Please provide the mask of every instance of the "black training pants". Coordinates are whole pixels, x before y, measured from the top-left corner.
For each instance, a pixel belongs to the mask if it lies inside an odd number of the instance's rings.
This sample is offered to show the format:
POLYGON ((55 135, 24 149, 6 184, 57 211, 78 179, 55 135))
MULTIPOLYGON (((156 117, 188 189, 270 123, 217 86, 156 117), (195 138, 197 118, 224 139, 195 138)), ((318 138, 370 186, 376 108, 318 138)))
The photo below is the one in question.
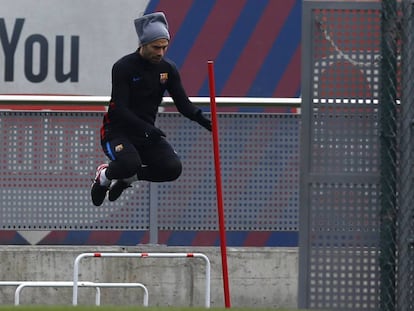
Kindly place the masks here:
POLYGON ((135 139, 123 136, 118 136, 111 140, 101 142, 103 150, 107 157, 111 160, 105 175, 110 179, 122 179, 131 177, 136 174, 139 180, 143 180, 155 182, 161 182, 172 181, 176 179, 181 175, 182 169, 182 164, 177 154, 169 143, 162 137, 156 141, 149 141, 141 139, 135 139))

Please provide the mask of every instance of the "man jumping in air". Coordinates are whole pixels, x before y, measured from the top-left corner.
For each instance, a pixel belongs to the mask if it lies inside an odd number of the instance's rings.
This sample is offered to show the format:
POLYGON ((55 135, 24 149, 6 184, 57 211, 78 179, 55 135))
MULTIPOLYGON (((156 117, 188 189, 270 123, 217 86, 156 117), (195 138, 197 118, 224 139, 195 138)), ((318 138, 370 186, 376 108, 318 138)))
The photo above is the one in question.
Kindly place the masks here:
POLYGON ((164 57, 168 47, 170 38, 166 16, 161 12, 156 12, 137 18, 134 22, 139 41, 138 49, 133 53, 123 57, 115 63, 112 69, 112 88, 111 97, 107 113, 105 113, 100 133, 101 143, 104 153, 110 160, 109 164, 102 164, 98 166, 91 190, 92 203, 96 206, 101 206, 108 192, 108 201, 115 201, 134 181, 143 180, 154 182, 163 182, 176 180, 182 172, 182 165, 178 156, 166 139, 166 134, 154 125, 159 107, 166 91, 170 94, 179 112, 186 117, 198 123, 211 132, 211 121, 205 117, 200 109, 191 103, 182 85, 180 75, 174 63, 164 57))

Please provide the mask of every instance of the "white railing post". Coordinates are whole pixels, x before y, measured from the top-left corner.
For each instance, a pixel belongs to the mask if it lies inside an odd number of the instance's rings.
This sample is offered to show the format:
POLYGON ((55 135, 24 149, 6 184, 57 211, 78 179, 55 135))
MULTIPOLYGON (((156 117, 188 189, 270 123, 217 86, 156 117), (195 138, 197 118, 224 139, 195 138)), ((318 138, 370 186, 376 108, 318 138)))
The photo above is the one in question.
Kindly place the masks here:
POLYGON ((74 262, 74 266, 73 285, 73 298, 72 303, 75 307, 77 305, 78 295, 78 283, 79 267, 79 263, 82 258, 89 256, 89 253, 85 253, 76 257, 75 261, 74 262))

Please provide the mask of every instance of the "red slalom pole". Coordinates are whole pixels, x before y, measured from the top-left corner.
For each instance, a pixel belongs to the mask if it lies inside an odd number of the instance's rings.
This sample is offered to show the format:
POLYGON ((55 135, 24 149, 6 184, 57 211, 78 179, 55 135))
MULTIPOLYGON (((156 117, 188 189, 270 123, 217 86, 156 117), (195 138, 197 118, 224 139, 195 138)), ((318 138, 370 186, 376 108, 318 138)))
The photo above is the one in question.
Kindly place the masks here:
POLYGON ((211 109, 212 129, 213 139, 214 159, 215 167, 216 185, 218 212, 220 236, 221 255, 222 263, 223 282, 225 306, 227 308, 231 308, 230 296, 228 272, 227 262, 226 239, 225 229, 224 212, 223 198, 221 177, 219 145, 218 126, 217 113, 215 97, 214 63, 214 62, 210 60, 208 64, 209 86, 210 90, 210 103, 211 109))

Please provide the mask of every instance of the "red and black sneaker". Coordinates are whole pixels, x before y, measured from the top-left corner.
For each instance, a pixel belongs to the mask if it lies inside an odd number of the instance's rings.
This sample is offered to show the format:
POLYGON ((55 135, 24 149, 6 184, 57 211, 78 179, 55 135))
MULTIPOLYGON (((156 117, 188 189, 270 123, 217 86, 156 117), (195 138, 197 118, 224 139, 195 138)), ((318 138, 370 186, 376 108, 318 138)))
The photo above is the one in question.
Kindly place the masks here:
POLYGON ((111 185, 109 189, 108 196, 109 201, 114 201, 118 199, 120 197, 124 190, 130 187, 132 187, 131 184, 128 183, 122 180, 114 180, 111 185))
POLYGON ((108 186, 104 186, 100 184, 100 176, 102 172, 102 170, 106 169, 108 166, 108 164, 101 164, 97 169, 95 178, 93 181, 91 188, 91 195, 92 201, 95 206, 99 206, 102 205, 109 187, 108 186))

